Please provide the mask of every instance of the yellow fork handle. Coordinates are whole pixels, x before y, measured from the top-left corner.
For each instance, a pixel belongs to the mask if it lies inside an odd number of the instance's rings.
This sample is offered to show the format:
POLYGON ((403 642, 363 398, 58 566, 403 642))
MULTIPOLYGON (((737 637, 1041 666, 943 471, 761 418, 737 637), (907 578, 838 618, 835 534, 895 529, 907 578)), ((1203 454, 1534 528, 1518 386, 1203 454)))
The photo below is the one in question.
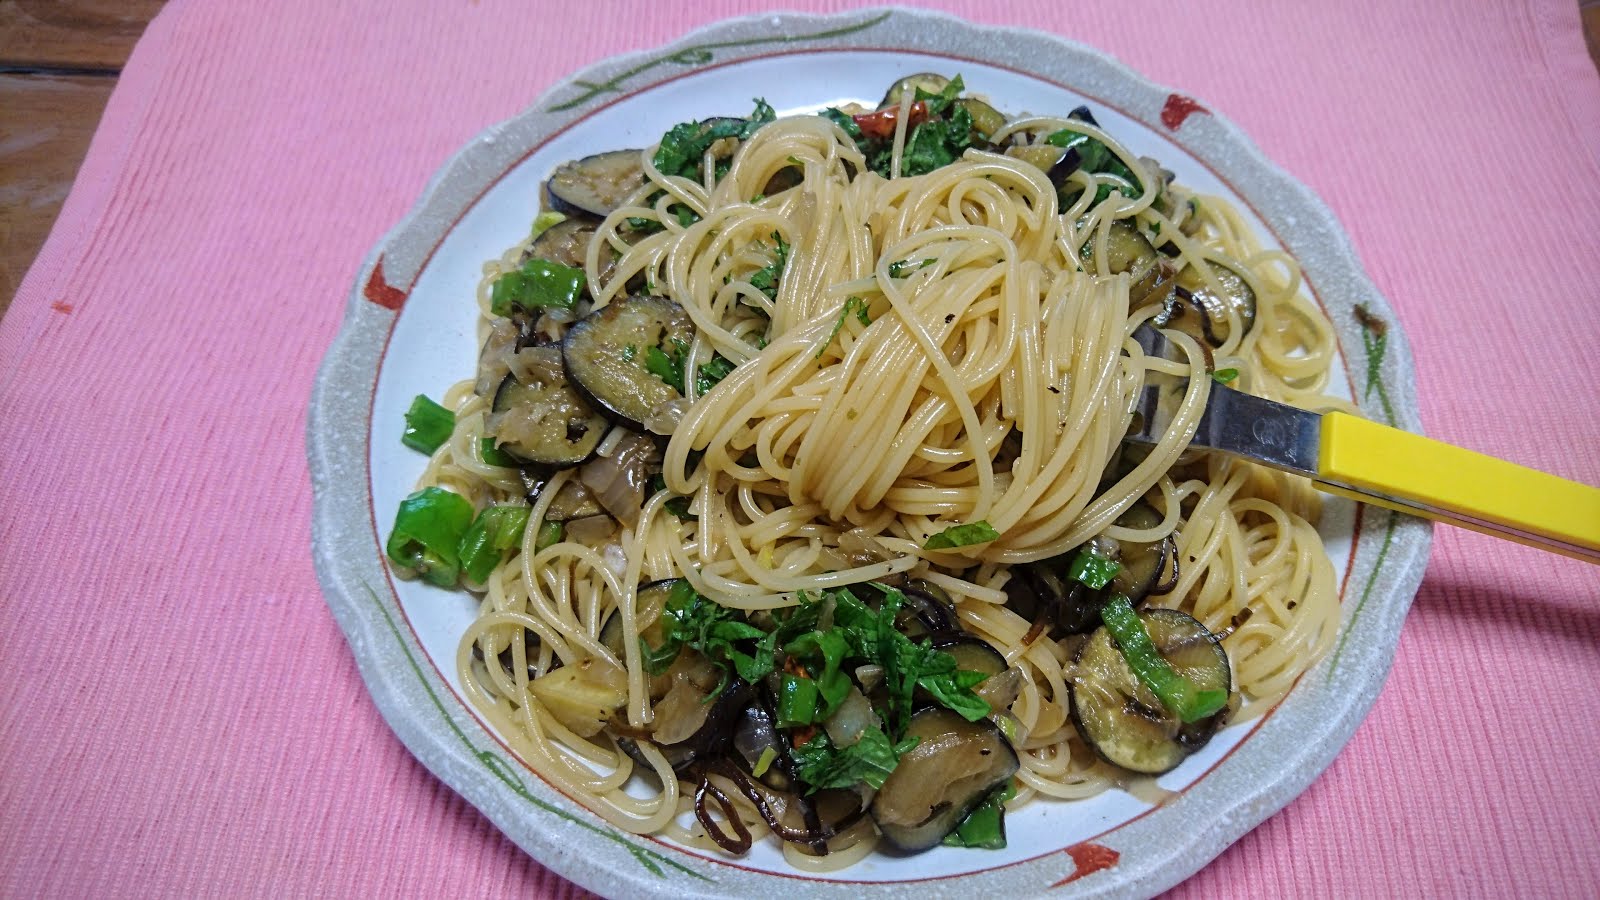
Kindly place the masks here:
POLYGON ((1334 412, 1322 416, 1317 483, 1329 492, 1524 543, 1600 564, 1600 489, 1565 479, 1346 414, 1334 412))

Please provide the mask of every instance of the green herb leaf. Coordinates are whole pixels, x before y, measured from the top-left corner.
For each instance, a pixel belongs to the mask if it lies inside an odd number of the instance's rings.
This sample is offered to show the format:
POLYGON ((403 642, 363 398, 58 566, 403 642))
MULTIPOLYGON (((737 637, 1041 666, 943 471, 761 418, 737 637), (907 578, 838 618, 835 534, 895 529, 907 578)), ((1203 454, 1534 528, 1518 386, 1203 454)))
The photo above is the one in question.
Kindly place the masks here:
POLYGON ((772 236, 776 243, 773 261, 750 276, 748 281, 770 299, 775 299, 778 288, 778 282, 785 268, 791 246, 783 239, 779 232, 773 231, 772 236))
POLYGON ((663 644, 654 649, 644 642, 647 667, 653 676, 666 672, 683 646, 698 651, 722 671, 722 680, 709 697, 715 697, 721 692, 736 670, 740 677, 752 682, 763 678, 773 670, 775 638, 742 620, 739 613, 700 595, 686 579, 681 579, 673 585, 662 615, 663 644), (752 652, 741 651, 736 645, 747 640, 758 641, 752 652))
POLYGON ((733 362, 715 353, 712 360, 698 367, 696 379, 697 394, 703 396, 735 369, 733 362))
POLYGON ((930 117, 940 115, 954 104, 964 90, 964 83, 961 76, 957 75, 938 93, 929 92, 919 87, 915 90, 914 100, 924 101, 930 117))
POLYGON ((1090 547, 1085 546, 1079 550, 1069 565, 1066 575, 1068 579, 1079 581, 1091 589, 1099 590, 1112 581, 1123 568, 1120 563, 1095 553, 1090 547))
MULTIPOLYGON (((690 497, 675 495, 663 503, 664 508, 680 520, 694 520, 698 517, 689 511, 690 497)), ((651 495, 667 490, 664 477, 660 474, 652 475, 648 483, 648 490, 651 495)))
POLYGON ((839 317, 828 336, 820 345, 815 354, 815 358, 820 358, 827 348, 838 335, 846 321, 853 313, 863 325, 871 325, 871 320, 868 304, 862 298, 855 296, 850 296, 846 300, 841 309, 839 317))
POLYGON ((743 121, 724 118, 713 119, 709 123, 688 122, 675 125, 662 138, 652 160, 657 169, 666 175, 700 178, 700 166, 706 151, 716 142, 725 138, 747 139, 763 125, 775 120, 775 111, 765 100, 757 98, 752 115, 743 121))
POLYGON ((1238 368, 1223 368, 1215 371, 1212 376, 1214 381, 1220 384, 1227 384, 1237 379, 1240 375, 1238 368))
POLYGON ((670 354, 657 347, 646 348, 644 361, 645 369, 682 394, 684 390, 684 368, 690 347, 684 342, 674 339, 671 343, 671 350, 670 354))
POLYGON ((887 269, 891 278, 906 278, 916 269, 924 268, 934 264, 937 260, 929 258, 920 261, 914 265, 908 260, 892 262, 887 269))
POLYGON ((408 447, 430 455, 448 440, 455 424, 454 413, 423 395, 417 395, 405 415, 405 427, 401 442, 408 447))
POLYGON ((1000 535, 988 522, 981 520, 976 522, 953 526, 930 537, 924 545, 924 549, 932 550, 947 549, 990 542, 998 539, 1000 535))
POLYGON ((1106 602, 1101 613, 1102 621, 1116 642, 1125 660, 1141 683, 1153 693, 1167 709, 1177 715, 1185 723, 1195 722, 1215 714, 1227 704, 1228 691, 1215 689, 1202 690, 1191 680, 1175 670, 1159 653, 1142 622, 1126 596, 1115 594, 1106 602))
POLYGON ((386 545, 386 553, 395 564, 416 571, 419 576, 434 584, 447 587, 456 584, 459 571, 459 548, 462 536, 473 521, 473 506, 466 498, 439 487, 428 487, 409 495, 399 506, 394 527, 386 545))
POLYGON ((971 142, 972 121, 970 113, 963 107, 958 106, 943 120, 930 119, 916 126, 907 138, 902 156, 900 173, 902 177, 922 175, 947 165, 959 158, 971 142))
POLYGON ((847 748, 839 748, 833 745, 826 732, 820 729, 809 742, 793 751, 798 776, 810 786, 809 794, 823 789, 848 788, 858 783, 865 783, 875 789, 880 788, 897 766, 901 755, 916 746, 917 738, 909 738, 894 744, 880 728, 869 728, 863 731, 857 743, 847 748))
POLYGON ((482 584, 503 559, 504 551, 520 546, 530 512, 526 506, 490 506, 482 511, 463 534, 459 544, 458 554, 462 570, 472 582, 482 584))

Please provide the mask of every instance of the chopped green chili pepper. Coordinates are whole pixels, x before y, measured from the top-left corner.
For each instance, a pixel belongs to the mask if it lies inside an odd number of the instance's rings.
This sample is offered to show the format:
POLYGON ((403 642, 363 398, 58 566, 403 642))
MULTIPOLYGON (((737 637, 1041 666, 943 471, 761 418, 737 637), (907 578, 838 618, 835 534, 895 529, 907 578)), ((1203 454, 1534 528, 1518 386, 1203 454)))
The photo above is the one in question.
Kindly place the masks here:
POLYGON ((503 274, 495 281, 491 290, 491 312, 498 316, 509 316, 514 306, 530 311, 542 308, 573 309, 586 286, 586 277, 583 271, 544 259, 533 258, 528 260, 517 270, 503 274))
POLYGON ((1222 690, 1201 690, 1189 679, 1175 670, 1159 653, 1128 598, 1114 593, 1101 610, 1102 621, 1118 645, 1125 660, 1138 678, 1165 706, 1185 723, 1198 721, 1214 714, 1226 705, 1229 692, 1222 690))
POLYGON ((412 569, 430 583, 446 587, 455 585, 459 571, 459 549, 461 538, 473 520, 473 506, 466 498, 439 487, 429 487, 413 493, 400 503, 394 528, 386 544, 386 553, 397 565, 412 569))
POLYGON ((430 455, 447 441, 455 425, 455 416, 452 412, 424 395, 417 395, 405 415, 406 426, 402 436, 402 443, 411 448, 430 455))
POLYGON ((1238 368, 1223 368, 1215 371, 1212 376, 1214 381, 1220 384, 1227 384, 1237 379, 1240 375, 1238 368))
POLYGON ((530 512, 527 506, 490 506, 479 513, 460 540, 459 553, 461 568, 473 583, 483 583, 503 557, 504 551, 520 546, 530 512))
POLYGON ((987 521, 980 521, 951 527, 931 536, 923 546, 928 550, 948 549, 993 541, 1001 536, 987 521))
POLYGON ((1003 849, 1007 846, 1004 818, 1006 802, 1015 797, 1017 792, 1014 780, 1008 779, 1005 784, 993 792, 967 815, 955 829, 943 839, 943 845, 949 846, 986 849, 1003 849))
POLYGON ((1104 587, 1121 571, 1122 566, 1118 562, 1100 555, 1088 547, 1083 547, 1076 555, 1068 567, 1067 578, 1078 581, 1092 589, 1098 590, 1104 587))
POLYGON ((517 466, 517 461, 504 451, 498 448, 494 438, 480 438, 480 456, 486 464, 510 468, 517 466))
POLYGON ((560 542, 564 539, 564 527, 561 522, 553 521, 546 521, 541 524, 536 536, 535 545, 535 551, 541 551, 560 542))

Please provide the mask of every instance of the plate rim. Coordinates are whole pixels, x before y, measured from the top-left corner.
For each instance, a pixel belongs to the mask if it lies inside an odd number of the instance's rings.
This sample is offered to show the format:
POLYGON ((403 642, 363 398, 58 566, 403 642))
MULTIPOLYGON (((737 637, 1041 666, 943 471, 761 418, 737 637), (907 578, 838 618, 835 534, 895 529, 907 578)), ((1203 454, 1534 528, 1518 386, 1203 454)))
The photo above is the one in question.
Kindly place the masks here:
MULTIPOLYGON (((718 882, 670 880, 666 869, 697 878, 702 857, 641 836, 624 835, 581 855, 562 833, 573 829, 617 831, 537 777, 532 789, 480 744, 499 745, 447 686, 416 661, 423 650, 395 624, 394 600, 379 596, 374 575, 384 575, 377 523, 366 499, 352 516, 351 495, 368 496, 370 454, 339 455, 354 432, 366 449, 379 366, 404 297, 453 223, 523 157, 510 158, 519 144, 500 140, 529 127, 545 141, 591 114, 590 102, 605 96, 605 107, 713 63, 712 49, 732 52, 718 66, 808 50, 859 51, 887 48, 838 42, 864 33, 900 35, 905 52, 969 58, 1084 93, 1092 91, 1014 64, 983 53, 981 41, 999 46, 1040 45, 1078 61, 1146 103, 1113 106, 1178 144, 1242 197, 1283 245, 1317 244, 1319 279, 1334 276, 1381 322, 1376 363, 1369 325, 1337 322, 1343 364, 1354 365, 1349 338, 1357 334, 1369 355, 1365 395, 1376 391, 1393 424, 1420 433, 1411 351, 1393 311, 1366 274, 1345 231, 1317 195, 1268 159, 1243 131, 1200 104, 1202 139, 1241 155, 1225 171, 1176 134, 1183 122, 1164 133, 1145 107, 1154 96, 1194 101, 1147 78, 1100 50, 1039 30, 978 24, 933 11, 882 7, 833 14, 765 13, 716 21, 660 47, 609 57, 560 80, 520 114, 487 128, 455 153, 432 177, 411 210, 369 251, 349 298, 343 322, 317 373, 307 419, 307 442, 314 496, 312 545, 319 582, 379 712, 412 754, 542 865, 596 891, 714 896, 791 882, 796 876, 718 865, 718 882), (534 824, 524 800, 559 818, 556 829, 534 824), (1287 208, 1298 219, 1293 243, 1274 224, 1287 208), (621 85, 668 63, 667 76, 621 85), (955 53, 949 46, 974 41, 979 52, 955 53), (415 241, 435 230, 432 246, 422 253, 415 241), (441 695, 455 701, 463 714, 453 719, 441 695), (778 54, 747 48, 767 44, 784 47, 778 54), (477 183, 466 201, 450 194, 477 183)), ((1275 778, 1234 799, 1208 829, 1189 829, 1166 844, 1119 851, 1122 858, 1094 879, 1080 881, 1079 858, 1064 847, 1061 882, 1029 877, 1018 892, 1029 895, 1059 886, 1059 896, 1153 893, 1180 882, 1301 793, 1344 747, 1369 710, 1393 661, 1399 626, 1421 580, 1432 538, 1428 524, 1363 505, 1358 513, 1349 578, 1366 571, 1367 586, 1356 606, 1342 613, 1339 650, 1310 670, 1351 697, 1327 720, 1313 745, 1302 744, 1275 778), (1376 585, 1376 568, 1387 563, 1381 601, 1357 621, 1376 585), (1346 642, 1356 632, 1394 635, 1388 642, 1360 641, 1346 656, 1346 642), (1383 530, 1379 548, 1359 538, 1370 528, 1383 530)), ((896 893, 1003 880, 1045 859, 1037 857, 943 879, 878 883, 879 892, 896 893)), ((818 890, 860 890, 860 881, 807 880, 818 890)), ((1113 829, 1118 834, 1153 816, 1147 814, 1113 829)), ((1183 792, 1186 798, 1209 780, 1210 771, 1183 792)), ((1351 390, 1359 392, 1358 371, 1350 369, 1351 390)), ((1312 291, 1331 315, 1323 289, 1312 291)), ((1152 812, 1179 807, 1181 798, 1152 812)))

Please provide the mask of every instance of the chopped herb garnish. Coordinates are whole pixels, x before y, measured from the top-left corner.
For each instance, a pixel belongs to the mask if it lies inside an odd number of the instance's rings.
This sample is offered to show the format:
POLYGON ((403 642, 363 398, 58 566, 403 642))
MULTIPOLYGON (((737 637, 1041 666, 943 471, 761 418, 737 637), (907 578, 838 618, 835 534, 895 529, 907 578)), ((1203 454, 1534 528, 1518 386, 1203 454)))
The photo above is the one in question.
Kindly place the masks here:
POLYGON ((854 314, 863 325, 871 325, 871 320, 868 304, 862 298, 855 296, 849 296, 843 305, 838 319, 827 337, 818 348, 815 354, 815 358, 820 358, 826 349, 838 335, 847 319, 854 314))
POLYGON ((393 530, 386 544, 386 553, 395 564, 413 570, 426 581, 448 588, 456 583, 460 566, 459 549, 462 537, 473 520, 473 506, 466 498, 439 487, 428 487, 411 494, 400 503, 393 530))
POLYGON ((401 442, 408 447, 430 455, 448 440, 455 424, 454 413, 424 395, 417 395, 405 415, 405 426, 401 442))
POLYGON ((849 788, 858 783, 865 783, 875 789, 880 788, 897 766, 900 756, 916 746, 918 738, 907 738, 893 744, 881 728, 866 728, 857 743, 845 748, 836 748, 825 731, 819 730, 811 740, 794 751, 797 775, 810 786, 808 793, 831 788, 849 788))
POLYGON ((1238 368, 1223 368, 1215 371, 1212 376, 1215 381, 1219 384, 1227 384, 1237 379, 1240 375, 1238 368))
MULTIPOLYGON (((633 361, 637 355, 638 349, 636 345, 630 344, 624 347, 621 355, 623 360, 629 362, 633 361)), ((647 289, 653 294, 653 285, 649 285, 647 289)))
MULTIPOLYGON (((965 107, 955 102, 965 87, 959 75, 937 94, 918 89, 907 124, 909 128, 902 153, 900 176, 913 176, 925 174, 957 160, 970 145, 973 126, 971 114, 965 107)), ((898 107, 885 109, 855 117, 835 108, 828 108, 819 113, 839 125, 854 142, 866 160, 869 169, 886 178, 891 174, 893 135, 898 123, 898 107), (863 123, 870 129, 871 133, 864 132, 863 123)))
POLYGON ((1077 581, 1094 590, 1099 590, 1117 576, 1123 566, 1117 561, 1104 557, 1088 547, 1082 547, 1068 566, 1067 579, 1077 581))
POLYGON ((491 506, 481 511, 462 536, 459 547, 461 569, 473 583, 483 583, 502 560, 504 552, 520 546, 531 509, 524 506, 491 506))
MULTIPOLYGON (((664 508, 680 520, 692 520, 698 517, 689 511, 690 497, 675 495, 664 502, 664 508)), ((658 474, 651 477, 648 483, 648 487, 651 495, 668 490, 663 475, 658 474)))
POLYGON ((749 119, 716 118, 707 122, 687 122, 676 125, 663 136, 653 157, 654 166, 665 175, 698 178, 704 155, 711 145, 726 138, 747 139, 762 125, 775 120, 775 111, 765 100, 757 98, 755 108, 749 119))
POLYGON ((684 646, 698 651, 722 671, 722 679, 710 696, 718 696, 735 674, 748 682, 755 682, 773 671, 778 632, 765 632, 745 622, 737 611, 720 605, 699 594, 686 579, 681 579, 673 585, 662 615, 663 644, 651 649, 645 641, 648 668, 652 675, 663 674, 684 646), (749 652, 739 649, 736 644, 754 640, 756 646, 749 652))
POLYGON ((913 271, 933 265, 937 260, 929 257, 914 264, 910 260, 897 261, 890 264, 888 268, 888 272, 891 278, 906 278, 913 271))
POLYGON ((776 230, 771 234, 776 244, 773 261, 750 276, 748 280, 751 285, 771 299, 775 299, 778 288, 778 282, 783 273, 791 247, 776 230))
POLYGON ((924 545, 924 549, 933 550, 948 549, 990 542, 999 538, 1000 534, 986 521, 981 520, 976 522, 953 526, 931 536, 924 545))
POLYGON ((696 383, 697 394, 702 396, 708 392, 736 368, 733 362, 719 355, 714 355, 710 362, 700 365, 697 370, 696 383))
POLYGON ((646 370, 655 375, 680 393, 684 393, 684 368, 690 345, 674 338, 671 342, 671 353, 667 352, 658 347, 647 347, 645 353, 644 362, 646 370))
MULTIPOLYGON (((1115 176, 1127 182, 1128 186, 1116 189, 1126 196, 1135 197, 1141 193, 1139 180, 1133 171, 1103 142, 1086 134, 1070 129, 1062 129, 1047 136, 1045 142, 1054 146, 1075 149, 1079 155, 1079 169, 1092 174, 1107 174, 1115 176)), ((1111 185, 1101 184, 1094 203, 1099 203, 1112 192, 1111 185)))

